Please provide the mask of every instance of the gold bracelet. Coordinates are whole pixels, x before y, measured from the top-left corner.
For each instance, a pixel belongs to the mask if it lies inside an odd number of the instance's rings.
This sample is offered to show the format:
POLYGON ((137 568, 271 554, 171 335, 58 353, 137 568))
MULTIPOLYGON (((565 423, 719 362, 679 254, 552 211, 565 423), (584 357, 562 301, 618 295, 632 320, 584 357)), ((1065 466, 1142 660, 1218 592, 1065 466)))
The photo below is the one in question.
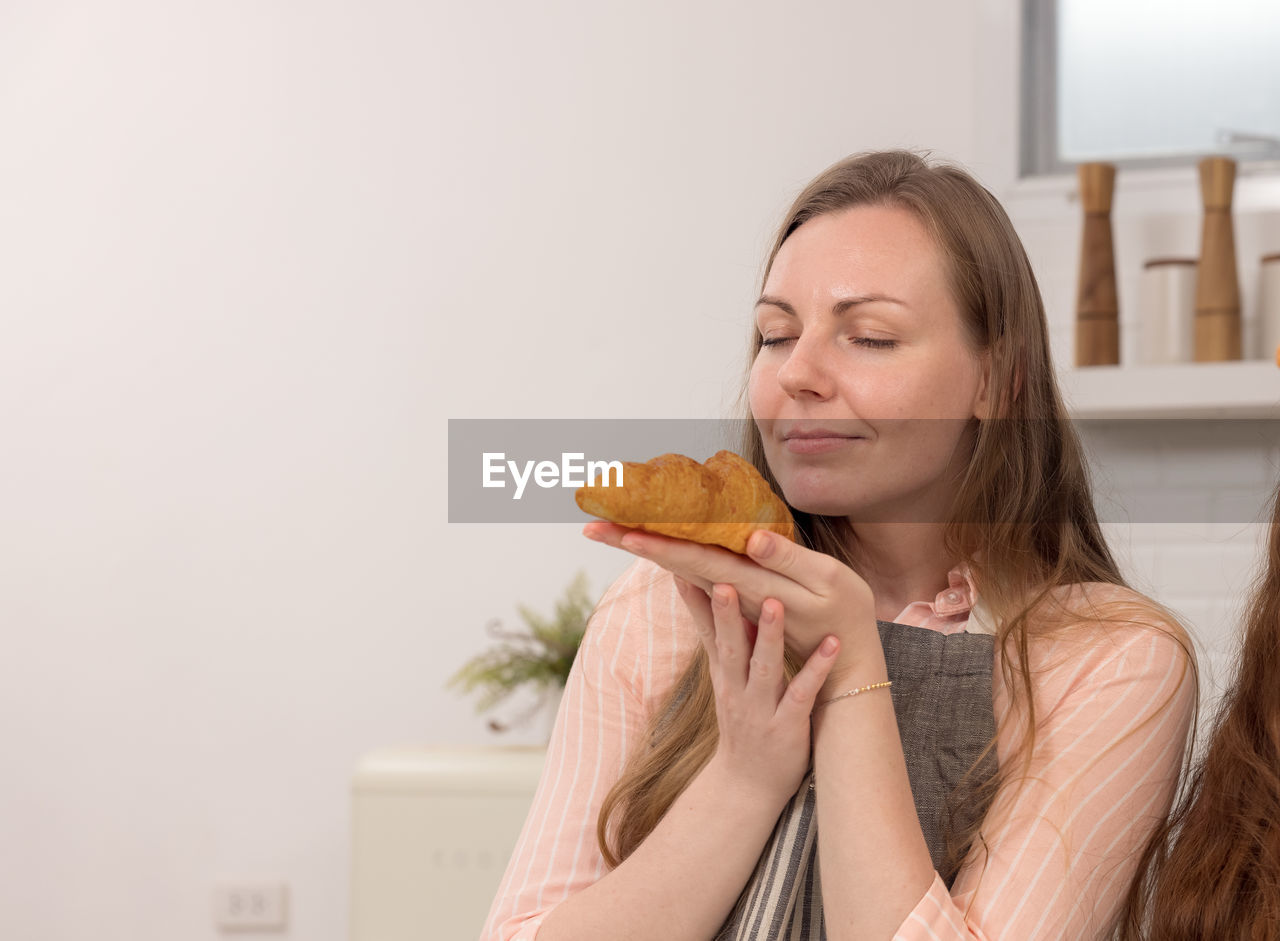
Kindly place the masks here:
POLYGON ((887 688, 891 687, 893 681, 885 681, 855 688, 836 696, 823 701, 816 704, 815 708, 820 708, 838 700, 859 695, 866 692, 878 689, 887 688))

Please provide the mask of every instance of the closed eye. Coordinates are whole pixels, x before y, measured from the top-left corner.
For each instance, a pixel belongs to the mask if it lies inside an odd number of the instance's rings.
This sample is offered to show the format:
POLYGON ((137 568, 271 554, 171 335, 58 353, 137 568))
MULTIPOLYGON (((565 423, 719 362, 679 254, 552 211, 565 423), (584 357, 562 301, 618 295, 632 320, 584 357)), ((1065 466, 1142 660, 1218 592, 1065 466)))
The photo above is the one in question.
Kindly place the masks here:
MULTIPOLYGON (((892 339, 868 337, 856 337, 851 340, 856 345, 871 349, 894 349, 897 345, 897 341, 892 339)), ((762 348, 776 347, 792 341, 794 337, 781 336, 777 337, 765 337, 761 339, 760 344, 762 348)))

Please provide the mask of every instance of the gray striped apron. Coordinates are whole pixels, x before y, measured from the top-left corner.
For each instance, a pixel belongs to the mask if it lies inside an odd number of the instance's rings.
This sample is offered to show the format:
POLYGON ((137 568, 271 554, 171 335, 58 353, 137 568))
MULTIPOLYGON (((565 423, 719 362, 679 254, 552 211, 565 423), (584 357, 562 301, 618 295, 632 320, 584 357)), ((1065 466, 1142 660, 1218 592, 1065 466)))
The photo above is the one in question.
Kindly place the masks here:
MULTIPOLYGON (((966 777, 995 735, 991 680, 994 652, 992 635, 961 633, 945 635, 933 630, 880 621, 878 625, 892 687, 891 692, 918 818, 936 870, 947 873, 944 826, 949 800, 962 797, 960 787, 989 778, 996 768, 994 748, 988 751, 976 775, 966 777)), ((815 796, 810 771, 780 817, 752 875, 715 941, 826 941, 818 866, 815 796)), ((972 812, 983 812, 985 805, 978 805, 972 812)))

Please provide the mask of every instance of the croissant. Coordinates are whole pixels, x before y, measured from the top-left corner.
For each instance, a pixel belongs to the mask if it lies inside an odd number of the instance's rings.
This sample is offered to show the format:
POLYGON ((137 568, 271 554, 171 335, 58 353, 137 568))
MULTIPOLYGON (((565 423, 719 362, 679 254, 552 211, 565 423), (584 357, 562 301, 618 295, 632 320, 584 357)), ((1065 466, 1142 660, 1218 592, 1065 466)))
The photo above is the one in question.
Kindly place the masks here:
POLYGON ((795 539, 790 511, 752 464, 733 452, 721 450, 703 464, 682 454, 664 454, 645 463, 623 462, 623 485, 607 486, 594 482, 578 489, 575 496, 578 506, 589 514, 626 526, 707 544, 719 545, 743 555, 751 532, 762 528, 795 539))

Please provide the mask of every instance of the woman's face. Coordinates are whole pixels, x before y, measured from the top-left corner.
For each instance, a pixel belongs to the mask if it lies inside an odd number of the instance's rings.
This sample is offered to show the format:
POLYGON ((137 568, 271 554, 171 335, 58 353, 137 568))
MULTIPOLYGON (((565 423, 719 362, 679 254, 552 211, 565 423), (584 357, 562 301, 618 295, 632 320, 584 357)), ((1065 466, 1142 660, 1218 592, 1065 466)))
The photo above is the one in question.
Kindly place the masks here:
POLYGON ((805 221, 785 242, 777 255, 755 313, 763 345, 752 366, 749 388, 750 406, 762 436, 767 460, 789 503, 807 513, 850 517, 855 522, 944 522, 972 449, 972 418, 986 416, 986 359, 973 352, 948 284, 943 258, 926 229, 909 210, 867 205, 805 221))

